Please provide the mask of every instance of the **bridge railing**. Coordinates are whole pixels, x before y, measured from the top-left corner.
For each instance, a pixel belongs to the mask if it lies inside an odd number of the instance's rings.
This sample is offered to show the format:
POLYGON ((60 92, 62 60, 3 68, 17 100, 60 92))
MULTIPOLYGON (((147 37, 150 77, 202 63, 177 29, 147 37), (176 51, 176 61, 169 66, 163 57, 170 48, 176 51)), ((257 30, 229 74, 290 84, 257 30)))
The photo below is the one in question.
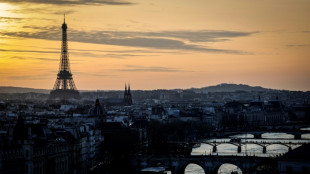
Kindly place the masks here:
POLYGON ((205 143, 207 144, 212 143, 210 144, 220 143, 237 144, 244 144, 248 143, 257 144, 297 144, 295 145, 309 144, 310 142, 310 140, 302 140, 304 141, 298 140, 285 140, 281 139, 277 140, 271 139, 265 139, 260 141, 256 140, 250 141, 248 139, 246 140, 241 139, 241 141, 239 142, 233 142, 229 140, 211 140, 203 141, 200 143, 205 143))
POLYGON ((212 152, 211 153, 206 152, 205 154, 196 154, 198 155, 192 154, 192 156, 247 156, 258 157, 275 158, 282 156, 287 153, 270 153, 272 152, 266 153, 249 152, 236 153, 238 152, 234 153, 228 152, 214 152, 216 153, 212 152))

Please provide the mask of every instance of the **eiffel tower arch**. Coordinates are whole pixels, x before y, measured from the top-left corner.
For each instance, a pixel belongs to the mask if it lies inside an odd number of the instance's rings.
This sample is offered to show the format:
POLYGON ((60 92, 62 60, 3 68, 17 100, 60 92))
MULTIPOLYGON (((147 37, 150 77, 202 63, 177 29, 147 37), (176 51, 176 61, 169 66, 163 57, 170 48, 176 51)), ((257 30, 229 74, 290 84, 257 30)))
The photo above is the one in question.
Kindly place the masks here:
POLYGON ((79 92, 78 91, 75 85, 71 71, 70 66, 68 50, 67 33, 67 24, 65 23, 65 19, 64 17, 64 22, 62 25, 62 37, 61 54, 59 68, 56 81, 54 85, 53 89, 50 93, 49 99, 58 99, 62 100, 67 99, 71 99, 75 98, 76 99, 80 98, 79 92))

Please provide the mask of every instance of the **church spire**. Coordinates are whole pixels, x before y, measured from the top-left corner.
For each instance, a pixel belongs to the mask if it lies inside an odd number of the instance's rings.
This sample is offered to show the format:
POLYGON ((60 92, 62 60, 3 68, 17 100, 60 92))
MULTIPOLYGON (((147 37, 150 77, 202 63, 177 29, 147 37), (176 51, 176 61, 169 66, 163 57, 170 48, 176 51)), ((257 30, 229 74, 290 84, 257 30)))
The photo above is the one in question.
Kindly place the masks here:
POLYGON ((125 82, 125 86, 124 99, 124 104, 127 105, 127 106, 132 104, 132 98, 130 88, 130 84, 128 83, 127 85, 125 82))
POLYGON ((127 93, 127 84, 125 82, 125 96, 127 93))

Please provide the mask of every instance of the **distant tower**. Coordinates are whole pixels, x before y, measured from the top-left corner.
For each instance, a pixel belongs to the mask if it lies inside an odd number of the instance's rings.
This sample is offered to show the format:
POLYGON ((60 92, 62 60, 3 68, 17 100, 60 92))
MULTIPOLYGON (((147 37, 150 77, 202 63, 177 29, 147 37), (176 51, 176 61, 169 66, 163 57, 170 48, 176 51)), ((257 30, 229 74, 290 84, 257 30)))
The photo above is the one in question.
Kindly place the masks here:
POLYGON ((103 116, 105 114, 105 110, 104 109, 101 105, 98 98, 97 97, 95 104, 95 106, 90 109, 89 112, 89 116, 103 116))
POLYGON ((124 100, 124 105, 132 105, 132 98, 130 88, 130 84, 128 84, 128 89, 126 83, 125 85, 124 100))
POLYGON ((80 96, 78 91, 77 90, 73 80, 72 74, 70 69, 69 56, 68 52, 67 33, 67 25, 65 22, 65 16, 64 18, 64 22, 62 25, 62 39, 61 54, 59 68, 59 72, 58 72, 56 81, 54 85, 53 89, 50 94, 50 99, 62 99, 79 98, 80 96))
POLYGON ((128 96, 128 105, 131 105, 132 103, 132 97, 130 88, 130 84, 128 84, 127 94, 128 96))
POLYGON ((25 126, 23 117, 20 115, 19 114, 17 121, 17 122, 14 128, 13 132, 13 136, 14 140, 19 140, 20 142, 24 142, 22 141, 27 139, 27 127, 25 126))

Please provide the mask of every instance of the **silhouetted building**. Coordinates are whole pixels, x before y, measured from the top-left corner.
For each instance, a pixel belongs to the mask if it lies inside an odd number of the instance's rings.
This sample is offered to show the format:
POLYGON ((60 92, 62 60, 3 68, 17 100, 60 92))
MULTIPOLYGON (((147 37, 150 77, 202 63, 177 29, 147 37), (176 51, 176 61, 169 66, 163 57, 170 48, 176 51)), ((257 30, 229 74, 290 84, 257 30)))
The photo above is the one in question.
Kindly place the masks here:
POLYGON ((305 144, 295 149, 290 151, 281 157, 280 158, 278 161, 278 169, 280 174, 293 174, 297 173, 302 174, 309 173, 310 171, 310 157, 309 159, 310 151, 310 144, 305 144))
POLYGON ((96 98, 95 106, 90 109, 89 112, 89 116, 103 116, 105 114, 105 110, 104 109, 101 105, 98 98, 97 100, 96 98))
POLYGON ((132 97, 130 88, 130 84, 128 84, 128 89, 126 83, 125 85, 124 100, 124 105, 128 105, 126 106, 131 105, 132 105, 132 97))
POLYGON ((24 120, 22 116, 20 115, 19 114, 17 121, 17 122, 14 128, 13 133, 13 137, 15 141, 24 142, 22 141, 26 140, 28 135, 27 134, 27 129, 25 125, 24 124, 24 120))
POLYGON ((67 23, 66 25, 65 20, 64 18, 64 22, 62 25, 62 42, 61 55, 59 68, 59 72, 58 72, 56 81, 54 85, 54 87, 50 94, 50 99, 65 99, 76 98, 80 98, 79 92, 78 92, 73 80, 72 74, 70 68, 69 56, 68 52, 67 33, 67 23))
POLYGON ((25 122, 23 117, 19 115, 15 128, 9 127, 8 132, 5 136, 0 137, 0 173, 3 174, 20 173, 35 174, 48 174, 87 173, 88 169, 98 162, 99 158, 101 158, 101 145, 104 140, 101 134, 101 130, 96 128, 93 123, 68 124, 61 128, 49 128, 46 123, 25 122))

